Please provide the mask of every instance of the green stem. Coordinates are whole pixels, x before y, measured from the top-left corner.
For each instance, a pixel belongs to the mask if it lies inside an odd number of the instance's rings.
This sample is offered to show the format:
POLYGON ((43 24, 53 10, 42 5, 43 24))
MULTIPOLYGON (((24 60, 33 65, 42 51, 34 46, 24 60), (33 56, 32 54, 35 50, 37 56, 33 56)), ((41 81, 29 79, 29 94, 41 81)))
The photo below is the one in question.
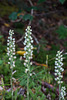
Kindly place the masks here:
POLYGON ((13 68, 11 68, 11 90, 12 100, 13 100, 13 89, 12 78, 13 74, 12 76, 13 68))
POLYGON ((59 100, 61 100, 61 84, 59 84, 59 100))
POLYGON ((28 66, 28 70, 29 70, 27 74, 27 100, 29 100, 29 84, 30 72, 30 61, 29 59, 28 66))
POLYGON ((28 71, 27 78, 27 100, 29 100, 29 73, 28 71))

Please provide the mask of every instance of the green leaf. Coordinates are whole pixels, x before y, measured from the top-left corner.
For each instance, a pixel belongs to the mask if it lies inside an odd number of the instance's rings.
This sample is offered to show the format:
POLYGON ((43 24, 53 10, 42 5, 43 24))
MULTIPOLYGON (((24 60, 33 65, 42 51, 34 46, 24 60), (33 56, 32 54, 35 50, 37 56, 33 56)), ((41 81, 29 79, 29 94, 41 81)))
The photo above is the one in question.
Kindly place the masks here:
POLYGON ((16 20, 17 19, 17 15, 18 13, 17 12, 13 12, 9 17, 10 20, 16 20))
POLYGON ((66 0, 59 0, 62 5, 65 1, 66 0))
POLYGON ((33 20, 33 16, 29 15, 31 14, 27 14, 23 16, 23 18, 25 21, 30 20, 32 21, 33 20))
POLYGON ((38 0, 38 4, 45 2, 47 0, 38 0))

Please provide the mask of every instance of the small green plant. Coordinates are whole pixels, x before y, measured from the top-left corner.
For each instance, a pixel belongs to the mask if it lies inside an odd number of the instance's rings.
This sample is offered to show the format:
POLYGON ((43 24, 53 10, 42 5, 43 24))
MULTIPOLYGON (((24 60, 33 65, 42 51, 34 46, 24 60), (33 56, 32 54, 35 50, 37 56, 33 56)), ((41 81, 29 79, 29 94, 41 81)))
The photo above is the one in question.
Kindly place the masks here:
POLYGON ((62 86, 63 81, 62 80, 63 77, 62 72, 65 70, 61 67, 63 66, 63 62, 62 62, 64 58, 63 57, 62 52, 64 51, 59 52, 61 51, 57 51, 55 65, 55 74, 56 78, 55 79, 59 85, 59 100, 61 100, 62 97, 62 100, 64 100, 64 96, 66 95, 65 89, 66 88, 62 86))
POLYGON ((25 37, 24 45, 25 45, 24 49, 26 52, 24 55, 25 60, 26 59, 24 63, 25 68, 26 66, 25 72, 27 75, 27 100, 29 100, 29 82, 30 76, 33 74, 30 72, 30 68, 32 64, 33 63, 29 61, 32 59, 32 54, 33 56, 32 52, 33 54, 33 47, 31 43, 33 43, 32 37, 31 36, 32 32, 30 31, 32 31, 30 26, 28 26, 26 30, 25 37))

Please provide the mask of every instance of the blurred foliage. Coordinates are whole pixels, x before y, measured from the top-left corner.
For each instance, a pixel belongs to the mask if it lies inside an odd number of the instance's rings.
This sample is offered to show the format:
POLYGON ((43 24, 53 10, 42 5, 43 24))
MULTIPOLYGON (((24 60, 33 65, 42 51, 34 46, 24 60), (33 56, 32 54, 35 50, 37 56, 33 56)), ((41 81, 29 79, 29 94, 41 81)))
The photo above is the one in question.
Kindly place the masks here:
POLYGON ((24 30, 24 24, 21 22, 15 22, 14 24, 14 28, 19 29, 20 29, 24 30))
MULTIPOLYGON (((46 1, 48 0, 38 0, 38 3, 41 3, 46 1)), ((59 0, 59 1, 62 5, 65 1, 66 0, 59 0)))
MULTIPOLYGON (((5 40, 3 36, 3 34, 2 36, 0 32, 0 54, 4 54, 6 50, 5 51, 6 46, 4 45, 3 44, 5 40)), ((0 55, 1 58, 3 56, 1 55, 0 55)))
POLYGON ((38 4, 46 1, 47 0, 38 0, 38 4))
POLYGON ((35 55, 33 59, 33 60, 37 62, 46 64, 46 55, 48 55, 48 63, 50 67, 49 66, 49 70, 54 71, 54 67, 55 63, 54 65, 55 61, 55 57, 56 53, 60 48, 60 46, 59 45, 55 46, 56 45, 51 45, 51 50, 46 51, 48 50, 45 51, 45 48, 43 44, 42 44, 40 48, 39 52, 38 54, 36 50, 35 49, 34 54, 35 55))
MULTIPOLYGON (((13 99, 16 100, 25 100, 23 99, 24 97, 23 96, 18 94, 19 89, 16 89, 14 92, 14 94, 13 99)), ((11 90, 10 92, 6 92, 7 95, 5 95, 5 100, 12 100, 11 97, 11 90)))
POLYGON ((35 100, 47 100, 45 95, 41 92, 41 86, 40 85, 36 87, 33 87, 35 88, 31 90, 30 88, 30 94, 32 99, 35 100))
POLYGON ((33 16, 29 15, 31 14, 27 14, 23 16, 23 18, 25 21, 29 20, 33 20, 33 16))
POLYGON ((62 5, 65 1, 66 0, 59 0, 62 5))
MULTIPOLYGON (((10 13, 9 19, 11 20, 15 20, 18 18, 16 17, 22 18, 25 20, 29 19, 30 20, 34 19, 32 18, 34 17, 30 15, 32 14, 26 14, 26 12, 30 13, 31 9, 42 11, 40 10, 47 10, 42 6, 44 5, 39 5, 42 3, 48 0, 39 0, 36 2, 36 6, 32 5, 34 6, 29 6, 27 2, 30 2, 28 1, 26 2, 25 0, 15 0, 17 1, 13 0, 6 0, 6 2, 4 1, 0 3, 0 9, 1 13, 0 14, 2 17, 6 15, 6 11, 9 16, 10 13), (21 11, 25 14, 23 15, 22 13, 21 15, 21 11), (18 7, 18 8, 17 9, 17 7, 18 7), (18 14, 19 14, 19 15, 18 16, 18 14), (23 17, 24 15, 24 18, 23 17)), ((59 0, 59 1, 62 5, 66 0, 59 0)), ((31 1, 32 1, 33 0, 31 0, 31 1)))
POLYGON ((4 57, 3 55, 1 59, 0 57, 0 72, 1 70, 0 75, 3 75, 4 77, 4 81, 5 83, 9 83, 10 79, 10 74, 11 76, 9 65, 6 63, 8 62, 7 57, 5 54, 4 57))
POLYGON ((4 81, 8 83, 8 82, 10 79, 10 74, 9 65, 7 63, 8 60, 6 59, 9 58, 5 55, 6 51, 6 47, 7 46, 3 45, 4 39, 2 35, 0 35, 0 75, 3 75, 4 77, 4 81), (7 75, 7 73, 8 73, 8 74, 7 75), (7 77, 8 77, 8 78, 7 79, 7 77))
POLYGON ((4 2, 1 3, 0 1, 0 16, 3 17, 12 13, 15 11, 18 11, 17 7, 15 5, 11 6, 7 3, 6 2, 2 3, 4 2))
MULTIPOLYGON (((10 0, 12 1, 12 3, 17 5, 18 7, 18 9, 23 9, 21 10, 19 11, 21 12, 12 12, 10 16, 9 17, 10 20, 16 20, 18 17, 21 18, 26 21, 29 20, 33 20, 33 16, 30 14, 29 14, 32 8, 34 10, 40 10, 38 11, 44 10, 42 11, 46 10, 46 7, 43 7, 43 5, 39 5, 42 3, 48 0, 39 0, 36 2, 36 6, 32 5, 30 7, 27 3, 27 2, 26 2, 23 0, 24 1, 18 0, 16 0, 16 3, 14 0, 10 0), (23 16, 22 12, 24 12, 22 10, 26 11, 25 12, 23 16), (27 11, 27 15, 26 13, 27 11)), ((66 0, 59 0, 59 1, 62 5, 65 1, 66 0)), ((31 1, 28 1, 29 3, 33 0, 29 0, 31 1)), ((7 0, 9 1, 11 1, 9 0, 7 0)))
POLYGON ((14 20, 18 19, 17 18, 18 13, 17 12, 13 12, 9 17, 9 19, 14 20))

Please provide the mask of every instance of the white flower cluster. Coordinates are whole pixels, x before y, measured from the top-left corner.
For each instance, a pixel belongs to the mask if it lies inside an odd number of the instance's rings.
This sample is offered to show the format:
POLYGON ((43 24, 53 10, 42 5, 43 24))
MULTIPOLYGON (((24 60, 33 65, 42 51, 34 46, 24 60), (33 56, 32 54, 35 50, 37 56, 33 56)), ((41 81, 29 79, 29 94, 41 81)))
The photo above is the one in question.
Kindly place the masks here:
POLYGON ((13 33, 14 34, 13 30, 9 30, 9 36, 7 42, 7 54, 9 58, 9 60, 8 64, 10 64, 10 68, 16 67, 15 66, 15 58, 16 60, 15 51, 15 38, 12 37, 13 33))
POLYGON ((55 79, 58 83, 59 84, 63 83, 63 81, 61 81, 63 77, 62 72, 65 70, 62 68, 63 64, 62 62, 64 58, 63 57, 62 52, 64 51, 57 51, 55 64, 55 74, 56 78, 55 79))
POLYGON ((65 95, 66 97, 66 93, 65 90, 66 90, 65 86, 61 88, 61 98, 64 100, 65 100, 64 97, 65 95))
POLYGON ((32 59, 33 51, 33 45, 32 47, 33 40, 31 36, 32 33, 31 26, 28 26, 25 33, 25 37, 24 46, 25 44, 24 51, 25 49, 26 53, 24 53, 24 58, 26 58, 24 64, 24 65, 26 68, 25 73, 28 73, 26 72, 30 71, 30 67, 28 66, 32 65, 32 62, 29 61, 32 59))

